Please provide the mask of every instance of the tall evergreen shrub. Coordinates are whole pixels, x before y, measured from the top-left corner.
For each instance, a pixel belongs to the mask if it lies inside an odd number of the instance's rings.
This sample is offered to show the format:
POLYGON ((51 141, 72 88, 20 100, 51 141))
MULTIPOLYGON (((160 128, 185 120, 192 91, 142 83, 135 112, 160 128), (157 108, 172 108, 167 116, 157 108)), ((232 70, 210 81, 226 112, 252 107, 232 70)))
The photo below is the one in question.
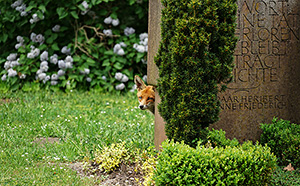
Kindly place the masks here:
POLYGON ((161 22, 161 44, 157 55, 155 61, 159 69, 158 89, 161 97, 161 102, 159 106, 159 112, 166 122, 166 134, 169 138, 178 141, 184 140, 188 144, 192 145, 192 141, 206 134, 204 128, 217 121, 220 110, 217 95, 219 91, 218 84, 229 81, 232 75, 231 73, 233 66, 233 54, 236 44, 237 39, 234 35, 236 23, 236 11, 237 9, 236 0, 162 0, 163 7, 161 22))

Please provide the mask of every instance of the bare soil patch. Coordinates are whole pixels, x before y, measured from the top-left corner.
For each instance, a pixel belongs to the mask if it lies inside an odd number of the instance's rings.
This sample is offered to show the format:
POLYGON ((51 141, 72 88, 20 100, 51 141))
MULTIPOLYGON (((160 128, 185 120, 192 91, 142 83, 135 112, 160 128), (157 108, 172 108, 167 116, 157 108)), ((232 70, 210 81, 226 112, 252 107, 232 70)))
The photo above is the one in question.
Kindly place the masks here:
POLYGON ((93 176, 95 177, 99 177, 99 180, 103 179, 103 181, 99 184, 102 186, 137 186, 142 184, 143 180, 143 175, 140 174, 134 171, 135 166, 134 164, 130 165, 121 164, 119 168, 118 168, 114 171, 110 173, 100 172, 92 173, 89 171, 84 169, 83 164, 79 162, 75 163, 73 163, 69 165, 69 167, 77 172, 80 176, 87 177, 93 176))
POLYGON ((41 138, 37 138, 31 143, 37 144, 41 146, 43 146, 47 143, 53 144, 55 143, 59 143, 60 139, 61 138, 53 137, 46 137, 48 138, 44 137, 39 137, 41 138))

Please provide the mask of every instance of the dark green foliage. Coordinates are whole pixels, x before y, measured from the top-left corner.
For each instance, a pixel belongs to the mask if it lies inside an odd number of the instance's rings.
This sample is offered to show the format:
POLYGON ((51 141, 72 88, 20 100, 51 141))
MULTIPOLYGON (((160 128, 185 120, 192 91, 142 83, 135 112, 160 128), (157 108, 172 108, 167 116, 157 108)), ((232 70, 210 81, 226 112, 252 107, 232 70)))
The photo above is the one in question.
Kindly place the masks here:
POLYGON ((285 166, 286 166, 290 163, 294 166, 300 168, 300 125, 296 124, 293 124, 288 121, 280 119, 275 118, 272 120, 272 124, 261 124, 261 128, 263 132, 261 136, 261 142, 262 144, 266 144, 270 147, 272 151, 278 158, 279 164, 285 166))
POLYGON ((284 167, 280 167, 278 165, 275 171, 274 171, 272 180, 271 181, 270 186, 299 186, 300 184, 300 169, 298 169, 294 171, 286 171, 285 172, 284 167))
POLYGON ((157 186, 163 186, 167 185, 171 186, 186 185, 201 185, 205 186, 212 185, 219 185, 258 186, 265 185, 270 182, 271 176, 276 164, 276 157, 270 152, 270 148, 266 146, 254 145, 250 142, 246 142, 242 145, 237 147, 226 147, 206 148, 202 146, 199 146, 195 149, 183 144, 176 143, 172 142, 163 142, 163 152, 159 155, 157 167, 154 178, 157 186))
POLYGON ((157 55, 155 61, 160 70, 158 84, 158 88, 161 98, 161 103, 159 106, 160 113, 166 122, 166 134, 169 138, 178 141, 184 140, 188 144, 195 146, 194 139, 200 139, 204 132, 203 130, 211 124, 217 121, 220 109, 217 97, 219 83, 227 83, 232 77, 231 73, 233 66, 233 54, 237 40, 234 36, 237 5, 235 0, 197 0, 193 1, 179 0, 162 0, 163 5, 161 31, 162 37, 160 47, 157 55))

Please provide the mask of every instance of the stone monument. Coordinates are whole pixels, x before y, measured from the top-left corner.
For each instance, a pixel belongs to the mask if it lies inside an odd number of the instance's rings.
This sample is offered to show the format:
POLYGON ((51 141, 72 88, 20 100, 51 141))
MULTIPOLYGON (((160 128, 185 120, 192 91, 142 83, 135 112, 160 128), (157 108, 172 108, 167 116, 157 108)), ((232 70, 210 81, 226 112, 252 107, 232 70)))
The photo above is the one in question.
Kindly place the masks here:
MULTIPOLYGON (((300 0, 238 0, 237 24, 236 35, 239 39, 237 45, 234 55, 235 59, 234 61, 233 78, 226 91, 218 95, 221 105, 220 121, 212 125, 213 128, 225 130, 229 138, 236 138, 241 141, 250 140, 258 140, 260 136, 261 132, 259 128, 260 123, 270 123, 273 117, 289 120, 296 123, 300 123, 300 18, 300 0)), ((161 5, 160 0, 149 0, 149 24, 148 77, 148 84, 156 85, 158 75, 158 71, 153 61, 155 55, 159 46, 160 32, 160 17, 161 5)), ((164 123, 156 112, 155 133, 155 143, 156 147, 166 138, 164 134, 164 123)))

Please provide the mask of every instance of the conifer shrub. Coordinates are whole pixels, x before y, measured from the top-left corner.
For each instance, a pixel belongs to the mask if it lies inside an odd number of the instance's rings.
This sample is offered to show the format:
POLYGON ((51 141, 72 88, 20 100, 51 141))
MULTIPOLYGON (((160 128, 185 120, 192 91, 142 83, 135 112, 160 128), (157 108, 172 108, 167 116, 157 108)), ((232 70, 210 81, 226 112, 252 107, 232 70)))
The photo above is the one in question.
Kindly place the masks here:
POLYGON ((255 186, 267 185, 270 181, 272 177, 272 173, 276 166, 276 157, 271 152, 269 147, 260 145, 254 145, 249 141, 240 146, 234 147, 226 147, 206 148, 203 146, 197 146, 196 149, 185 144, 172 141, 165 141, 162 146, 163 150, 159 156, 154 177, 155 183, 158 186, 162 186, 167 185, 171 186, 184 185, 203 185, 207 186, 212 185, 232 185, 255 186))
POLYGON ((184 140, 187 144, 195 146, 196 139, 204 137, 207 135, 205 128, 217 121, 220 110, 217 94, 220 90, 224 90, 225 84, 220 89, 217 84, 228 82, 232 76, 231 72, 233 67, 233 54, 236 44, 237 38, 234 36, 237 5, 235 0, 196 0, 192 1, 178 0, 162 0, 163 5, 161 23, 161 42, 155 61, 159 69, 158 89, 161 97, 161 102, 158 107, 161 115, 166 122, 166 134, 168 138, 178 141, 184 140))
POLYGON ((283 165, 285 166, 289 164, 290 163, 294 166, 298 168, 300 168, 300 125, 292 123, 289 121, 281 119, 274 118, 271 124, 261 124, 262 133, 261 138, 261 143, 263 144, 267 144, 271 149, 273 153, 277 156, 279 165, 283 165))

